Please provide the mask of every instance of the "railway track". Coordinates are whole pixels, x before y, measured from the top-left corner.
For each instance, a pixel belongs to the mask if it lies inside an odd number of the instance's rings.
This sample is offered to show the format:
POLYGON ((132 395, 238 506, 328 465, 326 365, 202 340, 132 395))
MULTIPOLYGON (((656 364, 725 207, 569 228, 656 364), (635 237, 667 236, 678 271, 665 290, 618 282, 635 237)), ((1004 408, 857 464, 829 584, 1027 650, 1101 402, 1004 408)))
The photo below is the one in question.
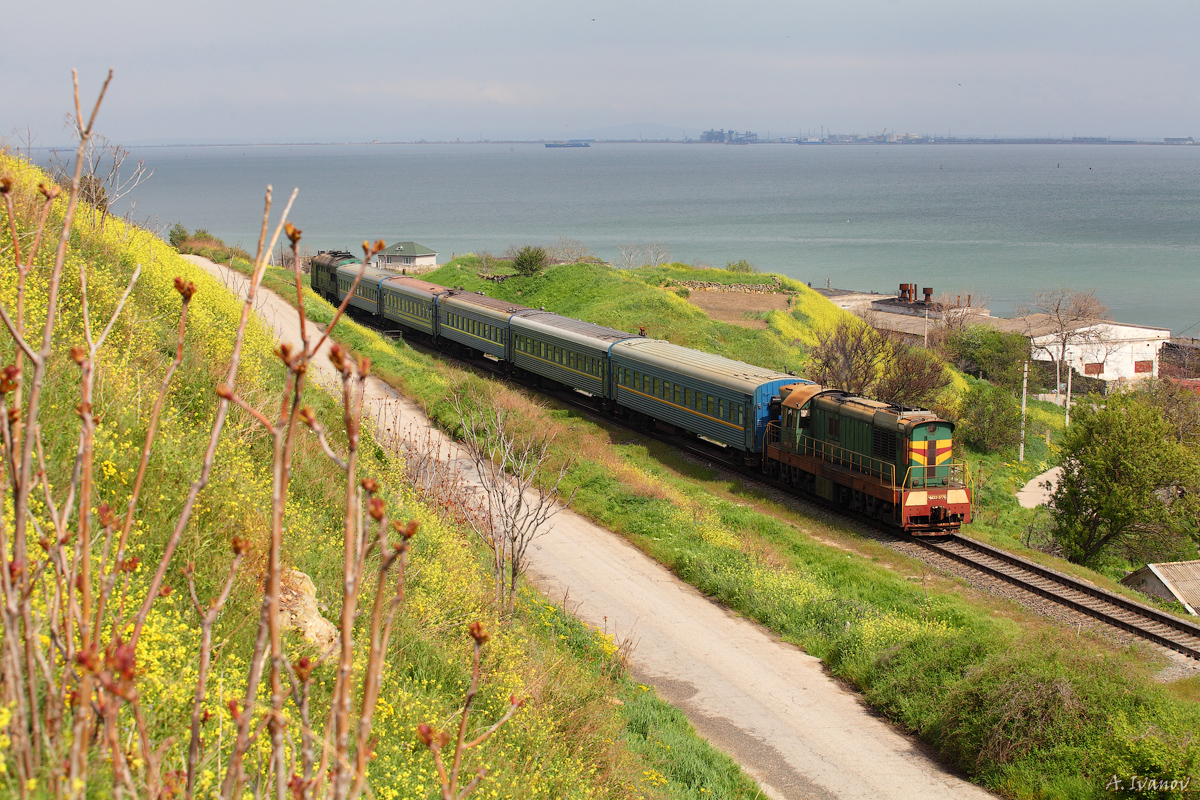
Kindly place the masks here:
MULTIPOLYGON (((1102 589, 1002 550, 960 535, 941 539, 910 539, 924 548, 985 574, 1193 659, 1200 660, 1200 626, 1102 589)), ((746 468, 739 458, 730 458, 723 447, 698 438, 684 439, 604 413, 585 396, 573 391, 532 387, 516 382, 524 388, 534 388, 592 418, 665 443, 757 482, 786 491, 787 487, 758 472, 746 468)), ((421 341, 405 337, 407 344, 508 382, 514 379, 499 364, 487 359, 465 358, 430 346, 421 341)), ((820 508, 890 534, 896 534, 872 520, 819 503, 820 508)), ((402 332, 384 330, 387 335, 398 336, 402 332)))
POLYGON ((915 540, 928 549, 991 576, 1191 658, 1200 660, 1200 626, 1092 585, 981 542, 958 535, 944 540, 915 540))

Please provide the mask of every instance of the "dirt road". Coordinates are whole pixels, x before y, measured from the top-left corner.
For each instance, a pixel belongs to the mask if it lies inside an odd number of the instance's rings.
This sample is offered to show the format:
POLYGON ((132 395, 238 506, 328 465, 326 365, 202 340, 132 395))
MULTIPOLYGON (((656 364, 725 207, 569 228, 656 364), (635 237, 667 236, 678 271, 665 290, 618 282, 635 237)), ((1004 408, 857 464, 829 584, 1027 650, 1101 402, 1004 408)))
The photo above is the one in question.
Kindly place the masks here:
MULTIPOLYGON (((551 530, 533 544, 530 578, 556 601, 566 595, 577 616, 622 638, 632 637, 631 667, 640 681, 654 685, 662 697, 683 710, 703 736, 736 758, 771 798, 910 798, 922 800, 993 797, 989 793, 950 774, 922 752, 918 744, 873 715, 855 695, 824 674, 820 662, 707 599, 620 537, 567 510, 553 518, 551 530)), ((429 425, 418 407, 378 380, 371 379, 366 396, 373 416, 401 414, 404 426, 429 425)), ((281 340, 299 345, 299 327, 295 310, 275 294, 263 291, 257 310, 281 340)), ((246 279, 204 259, 188 257, 244 296, 246 279)), ((335 379, 334 369, 323 353, 314 362, 320 384, 331 385, 335 379)), ((469 460, 450 442, 444 449, 468 473, 469 460)))

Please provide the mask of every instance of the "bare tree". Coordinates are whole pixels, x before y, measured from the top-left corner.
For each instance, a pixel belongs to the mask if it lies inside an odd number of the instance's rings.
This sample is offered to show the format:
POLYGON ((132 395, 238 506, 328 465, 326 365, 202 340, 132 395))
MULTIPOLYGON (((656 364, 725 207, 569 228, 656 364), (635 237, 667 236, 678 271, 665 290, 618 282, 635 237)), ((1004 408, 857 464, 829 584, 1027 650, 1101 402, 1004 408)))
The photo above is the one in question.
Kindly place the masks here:
POLYGON ((593 257, 590 250, 581 240, 559 237, 549 249, 551 257, 554 261, 564 263, 573 264, 593 257))
POLYGON ((1056 375, 1056 394, 1062 381, 1062 370, 1069 348, 1076 345, 1101 346, 1110 336, 1106 328, 1100 324, 1105 319, 1108 309, 1097 297, 1094 290, 1076 290, 1064 287, 1057 287, 1053 289, 1035 292, 1032 304, 1018 307, 1018 313, 1026 320, 1026 333, 1035 352, 1043 352, 1054 363, 1056 375))
MULTIPOLYGON (((67 120, 69 129, 83 151, 82 163, 83 169, 80 179, 80 199, 101 211, 100 224, 101 228, 113 206, 151 176, 153 172, 140 158, 131 169, 126 163, 130 154, 127 149, 98 134, 93 134, 85 141, 81 141, 79 130, 72 115, 68 115, 67 120)), ((52 150, 52 174, 60 184, 70 186, 73 152, 64 161, 57 150, 52 150)))
POLYGON ((869 319, 864 323, 848 317, 832 329, 817 332, 817 345, 810 350, 810 376, 822 385, 856 394, 909 405, 928 405, 949 385, 950 379, 943 362, 934 354, 906 344, 894 336, 881 333, 872 326, 869 319))
POLYGON ((657 267, 668 262, 671 256, 669 249, 663 243, 655 242, 644 246, 643 251, 646 265, 653 267, 657 267))
POLYGON ((619 268, 630 269, 640 265, 642 253, 642 245, 635 243, 618 245, 620 256, 617 265, 619 268))
POLYGON ((888 348, 888 343, 868 324, 847 316, 833 328, 816 331, 817 344, 809 351, 811 378, 824 386, 858 394, 865 394, 876 382, 878 365, 888 348))
POLYGON ((935 354, 922 348, 915 347, 889 339, 887 352, 881 364, 876 382, 870 392, 876 399, 908 405, 930 406, 950 383, 951 379, 943 361, 935 354))
POLYGON ((554 434, 550 432, 523 435, 517 430, 516 421, 509 412, 480 397, 466 399, 457 394, 452 397, 452 406, 462 421, 462 438, 472 457, 482 495, 479 512, 469 517, 468 522, 493 555, 493 579, 497 604, 511 612, 514 607, 517 581, 527 566, 527 551, 530 544, 545 532, 548 520, 571 504, 577 491, 573 489, 565 502, 560 504, 561 485, 571 466, 568 461, 548 476, 543 475, 551 455, 554 434))
POLYGON ((934 301, 935 319, 931 319, 928 334, 928 346, 945 356, 947 342, 956 336, 963 333, 969 326, 976 323, 985 312, 989 299, 987 295, 967 294, 968 301, 965 305, 961 296, 945 292, 936 297, 934 301))

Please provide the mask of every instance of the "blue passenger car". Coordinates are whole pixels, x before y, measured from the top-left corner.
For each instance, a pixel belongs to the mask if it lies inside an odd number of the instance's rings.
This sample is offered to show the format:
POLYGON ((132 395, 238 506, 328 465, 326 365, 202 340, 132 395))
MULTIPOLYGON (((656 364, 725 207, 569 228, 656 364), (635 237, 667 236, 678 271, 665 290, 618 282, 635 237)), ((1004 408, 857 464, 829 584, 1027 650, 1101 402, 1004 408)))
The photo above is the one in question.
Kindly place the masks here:
POLYGON ((438 337, 452 341, 501 360, 507 360, 509 347, 509 318, 514 314, 532 309, 478 293, 459 290, 451 290, 437 298, 438 337))
POLYGON ((810 382, 793 376, 657 340, 636 338, 614 344, 611 350, 612 384, 610 393, 620 405, 748 453, 760 453, 770 416, 770 404, 782 386, 810 382))
POLYGON ((528 372, 548 378, 566 386, 600 397, 607 397, 608 376, 608 352, 614 343, 637 337, 626 332, 548 312, 532 310, 512 316, 510 325, 513 341, 511 361, 514 365, 528 372))
POLYGON ((432 336, 435 335, 436 317, 436 299, 450 291, 446 287, 408 276, 394 276, 383 282, 383 316, 387 319, 409 328, 432 336))

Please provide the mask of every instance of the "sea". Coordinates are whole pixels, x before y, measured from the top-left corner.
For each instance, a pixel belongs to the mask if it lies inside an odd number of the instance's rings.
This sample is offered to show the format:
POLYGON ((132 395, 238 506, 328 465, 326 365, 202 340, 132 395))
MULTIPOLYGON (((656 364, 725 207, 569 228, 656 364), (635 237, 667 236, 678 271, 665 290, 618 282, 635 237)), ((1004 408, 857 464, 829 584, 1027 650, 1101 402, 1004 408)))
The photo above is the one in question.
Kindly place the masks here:
POLYGON ((817 286, 894 293, 902 282, 983 301, 995 314, 1010 315, 1033 300, 1035 292, 1060 286, 1095 290, 1117 321, 1168 328, 1178 335, 1200 336, 1200 147, 1129 145, 723 145, 597 142, 586 148, 546 148, 540 144, 492 143, 148 147, 132 149, 154 172, 116 210, 164 231, 176 222, 252 249, 257 242, 265 188, 273 185, 277 210, 294 187, 300 189, 291 216, 308 248, 358 250, 361 240, 414 241, 439 252, 439 262, 467 252, 503 253, 508 247, 577 239, 606 261, 617 262, 623 245, 662 244, 677 262, 716 266, 745 259, 763 271, 777 272, 817 286))

